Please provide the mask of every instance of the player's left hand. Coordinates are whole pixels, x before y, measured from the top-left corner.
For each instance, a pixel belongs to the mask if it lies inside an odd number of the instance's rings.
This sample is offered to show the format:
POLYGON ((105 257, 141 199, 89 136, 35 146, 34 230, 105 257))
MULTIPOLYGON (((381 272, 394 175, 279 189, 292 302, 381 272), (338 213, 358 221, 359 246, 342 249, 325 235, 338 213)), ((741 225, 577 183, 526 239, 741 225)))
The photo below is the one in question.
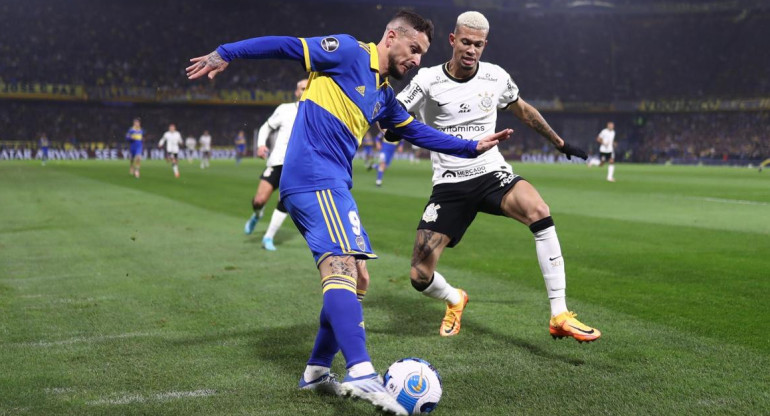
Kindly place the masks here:
POLYGON ((505 129, 501 131, 487 136, 478 141, 476 149, 479 155, 483 153, 499 144, 499 142, 506 140, 512 135, 514 129, 505 129))
POLYGON ((571 160, 571 156, 575 156, 584 160, 588 159, 585 151, 577 147, 571 145, 564 141, 562 147, 557 149, 561 152, 564 153, 569 160, 571 160))
POLYGON ((209 79, 213 79, 217 74, 225 70, 229 64, 228 62, 224 61, 217 51, 210 52, 210 54, 190 59, 193 64, 186 68, 186 76, 191 80, 199 78, 207 74, 209 79))

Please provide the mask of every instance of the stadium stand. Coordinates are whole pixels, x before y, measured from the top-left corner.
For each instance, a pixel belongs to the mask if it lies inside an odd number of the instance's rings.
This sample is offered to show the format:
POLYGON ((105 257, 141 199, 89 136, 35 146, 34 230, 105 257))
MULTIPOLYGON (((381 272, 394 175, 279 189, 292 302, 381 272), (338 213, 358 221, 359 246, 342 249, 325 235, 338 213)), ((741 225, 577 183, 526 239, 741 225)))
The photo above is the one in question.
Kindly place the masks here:
MULTIPOLYGON (((188 82, 184 75, 185 60, 227 41, 270 34, 310 36, 344 31, 366 41, 380 38, 379 25, 370 24, 372 20, 385 21, 407 2, 345 2, 296 0, 194 2, 137 0, 129 2, 31 0, 0 3, 0 24, 5 29, 0 44, 0 141, 32 140, 44 129, 55 143, 74 137, 81 142, 119 142, 132 118, 142 114, 150 139, 164 131, 161 127, 173 119, 182 130, 197 134, 205 128, 212 130, 215 142, 229 140, 236 129, 260 125, 266 109, 281 101, 303 70, 295 64, 282 62, 269 65, 235 64, 213 82, 188 82), (61 104, 60 100, 85 102, 77 105, 61 104), (367 15, 367 20, 350 17, 367 15)), ((592 146, 595 134, 608 119, 616 119, 620 146, 630 146, 629 160, 686 162, 705 157, 742 161, 768 156, 767 112, 770 107, 770 54, 766 53, 765 39, 770 38, 770 6, 751 0, 703 3, 690 1, 606 1, 614 7, 577 10, 563 1, 532 1, 526 10, 517 3, 501 0, 484 3, 491 24, 490 45, 483 58, 507 68, 521 88, 521 95, 541 109, 555 127, 583 145, 592 146)), ((451 51, 446 39, 464 2, 417 1, 408 4, 435 21, 437 34, 422 66, 440 64, 451 51)), ((512 156, 524 151, 545 151, 542 140, 532 138, 523 126, 517 126, 517 140, 506 149, 512 156)), ((398 91, 404 82, 393 84, 398 91)))

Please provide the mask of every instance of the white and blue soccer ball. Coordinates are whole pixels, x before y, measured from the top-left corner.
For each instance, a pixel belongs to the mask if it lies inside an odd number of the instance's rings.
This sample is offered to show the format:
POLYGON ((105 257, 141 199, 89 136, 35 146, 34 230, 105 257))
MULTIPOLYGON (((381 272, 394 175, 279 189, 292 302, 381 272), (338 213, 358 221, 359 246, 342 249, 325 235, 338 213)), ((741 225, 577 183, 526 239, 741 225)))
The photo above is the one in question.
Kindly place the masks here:
POLYGON ((438 404, 443 392, 441 377, 435 368, 428 362, 419 358, 404 358, 392 364, 388 369, 383 378, 385 388, 405 409, 408 413, 414 415, 431 413, 438 404))

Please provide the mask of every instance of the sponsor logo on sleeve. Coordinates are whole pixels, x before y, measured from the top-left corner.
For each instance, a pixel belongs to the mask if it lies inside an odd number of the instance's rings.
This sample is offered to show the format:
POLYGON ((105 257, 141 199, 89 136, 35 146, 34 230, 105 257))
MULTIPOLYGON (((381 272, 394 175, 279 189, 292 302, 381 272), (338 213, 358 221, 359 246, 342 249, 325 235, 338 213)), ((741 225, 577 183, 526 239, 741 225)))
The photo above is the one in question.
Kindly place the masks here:
POLYGON ((321 40, 321 48, 327 52, 333 52, 337 50, 339 46, 339 41, 334 37, 327 37, 321 40))

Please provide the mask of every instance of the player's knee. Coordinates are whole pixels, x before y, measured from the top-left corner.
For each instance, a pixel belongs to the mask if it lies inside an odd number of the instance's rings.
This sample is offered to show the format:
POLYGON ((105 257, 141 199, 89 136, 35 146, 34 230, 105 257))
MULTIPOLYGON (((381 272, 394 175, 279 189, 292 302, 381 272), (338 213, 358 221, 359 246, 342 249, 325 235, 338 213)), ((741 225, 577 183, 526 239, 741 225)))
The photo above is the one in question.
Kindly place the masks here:
POLYGON ((433 271, 422 267, 416 266, 418 267, 413 266, 410 271, 410 278, 412 286, 418 291, 422 292, 430 285, 432 274, 433 276, 433 271))
POLYGON ((529 220, 531 224, 542 219, 550 216, 550 209, 548 205, 544 201, 539 201, 541 202, 537 204, 526 214, 529 220))

